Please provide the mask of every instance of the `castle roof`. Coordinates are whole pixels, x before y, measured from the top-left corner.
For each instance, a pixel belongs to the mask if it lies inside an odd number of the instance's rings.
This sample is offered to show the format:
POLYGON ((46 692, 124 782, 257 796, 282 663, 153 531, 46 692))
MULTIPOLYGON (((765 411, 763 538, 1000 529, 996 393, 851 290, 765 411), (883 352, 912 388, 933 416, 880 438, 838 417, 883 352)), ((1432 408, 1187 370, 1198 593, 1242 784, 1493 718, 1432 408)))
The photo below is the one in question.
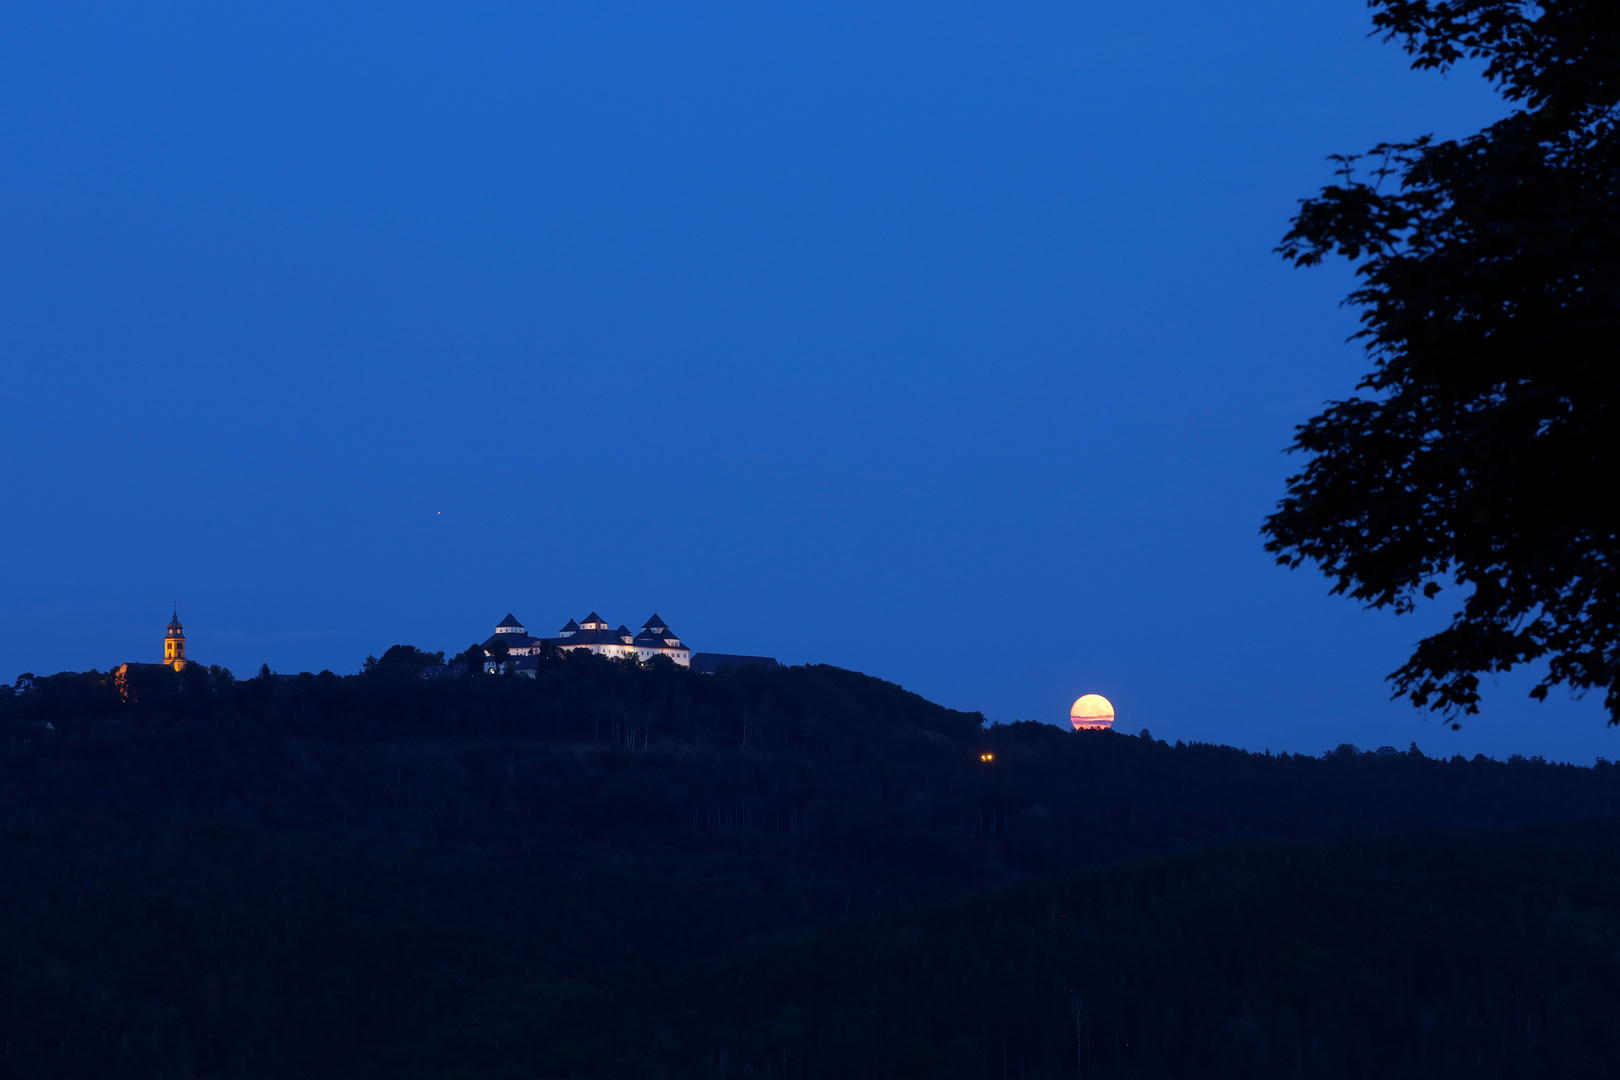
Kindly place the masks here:
POLYGON ((492 648, 498 644, 508 649, 528 647, 541 640, 528 635, 512 632, 498 632, 482 643, 482 647, 487 650, 492 648))
POLYGON ((593 610, 583 622, 587 624, 594 623, 605 625, 605 621, 598 613, 593 610))
POLYGON ((498 644, 508 649, 528 648, 533 646, 540 640, 528 634, 525 628, 510 614, 498 625, 493 635, 482 644, 483 649, 489 650, 498 644))
POLYGON ((568 633, 577 632, 579 629, 579 624, 571 618, 566 625, 561 629, 560 633, 568 633))
POLYGON ((653 628, 662 629, 667 629, 667 625, 656 612, 643 624, 643 629, 653 628))
POLYGON ((176 610, 167 627, 170 630, 182 630, 183 628, 178 618, 176 610))
POLYGON ((645 628, 635 636, 635 642, 643 647, 658 648, 684 648, 677 637, 666 628, 660 627, 661 633, 649 628, 645 628))
POLYGON ((584 645, 599 644, 623 645, 626 631, 616 632, 605 629, 582 629, 561 640, 562 644, 572 647, 584 645))

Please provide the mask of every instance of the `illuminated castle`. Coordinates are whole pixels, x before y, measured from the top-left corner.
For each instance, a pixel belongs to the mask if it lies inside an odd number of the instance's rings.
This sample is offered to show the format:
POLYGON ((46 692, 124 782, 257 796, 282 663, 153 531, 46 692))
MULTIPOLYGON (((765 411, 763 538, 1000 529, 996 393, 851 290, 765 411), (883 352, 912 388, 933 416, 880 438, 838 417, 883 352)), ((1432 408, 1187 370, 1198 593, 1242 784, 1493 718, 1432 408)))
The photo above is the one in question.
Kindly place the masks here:
POLYGON ((634 634, 623 624, 614 631, 594 610, 581 623, 570 619, 554 638, 540 638, 529 636, 524 626, 510 613, 496 628, 494 635, 482 644, 487 651, 501 644, 512 657, 538 656, 547 647, 561 651, 584 650, 611 658, 635 658, 643 662, 661 654, 680 666, 690 666, 691 651, 667 626, 656 613, 649 618, 639 633, 634 634))
MULTIPOLYGON (((636 634, 623 625, 614 629, 594 610, 581 623, 570 619, 553 638, 530 637, 525 626, 509 613, 497 626, 493 635, 481 645, 487 654, 502 646, 508 659, 501 659, 499 652, 484 662, 485 673, 536 677, 538 658, 549 649, 558 652, 583 651, 613 659, 647 661, 661 655, 679 666, 710 674, 724 667, 778 667, 773 657, 714 653, 694 653, 655 612, 636 634)), ((439 678, 466 673, 462 664, 430 666, 421 671, 422 678, 439 678)))

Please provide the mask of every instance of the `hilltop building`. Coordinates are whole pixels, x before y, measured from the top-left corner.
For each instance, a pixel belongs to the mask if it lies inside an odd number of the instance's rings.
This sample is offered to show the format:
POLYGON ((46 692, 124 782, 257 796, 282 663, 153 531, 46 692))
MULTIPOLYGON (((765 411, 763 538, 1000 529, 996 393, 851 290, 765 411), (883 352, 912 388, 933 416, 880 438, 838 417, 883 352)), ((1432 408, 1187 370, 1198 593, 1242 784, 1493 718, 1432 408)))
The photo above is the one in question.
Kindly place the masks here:
POLYGON ((643 662, 661 654, 680 666, 690 666, 691 651, 655 612, 637 633, 632 633, 624 624, 614 629, 594 610, 582 621, 569 620, 559 631, 556 637, 542 638, 529 635, 525 626, 510 613, 497 626, 493 635, 482 644, 487 651, 498 645, 504 646, 510 656, 524 658, 536 656, 548 648, 560 651, 584 650, 612 658, 633 657, 643 662))
POLYGON ((123 695, 128 696, 128 680, 131 672, 146 669, 171 668, 178 673, 190 663, 186 655, 186 641, 183 626, 179 620, 176 608, 166 629, 163 648, 163 659, 161 663, 130 662, 122 664, 113 671, 115 683, 123 695))
POLYGON ((487 651, 498 644, 505 646, 511 656, 527 656, 537 654, 542 639, 528 635, 525 626, 518 621, 513 614, 509 613, 495 628, 494 635, 483 643, 482 647, 487 651))
POLYGON ((171 620, 167 627, 164 642, 164 665, 169 666, 178 672, 188 664, 185 653, 186 641, 182 625, 178 619, 177 607, 173 610, 171 620))
MULTIPOLYGON (((511 674, 536 678, 539 657, 546 652, 586 651, 614 659, 635 659, 644 663, 659 655, 678 665, 710 674, 726 666, 772 668, 778 666, 774 658, 731 654, 694 654, 655 612, 635 634, 622 624, 614 629, 594 610, 582 621, 569 620, 554 637, 537 637, 529 634, 525 625, 509 612, 481 647, 494 655, 483 662, 486 674, 511 674)), ((424 679, 453 678, 467 674, 464 664, 423 667, 420 675, 424 679)))

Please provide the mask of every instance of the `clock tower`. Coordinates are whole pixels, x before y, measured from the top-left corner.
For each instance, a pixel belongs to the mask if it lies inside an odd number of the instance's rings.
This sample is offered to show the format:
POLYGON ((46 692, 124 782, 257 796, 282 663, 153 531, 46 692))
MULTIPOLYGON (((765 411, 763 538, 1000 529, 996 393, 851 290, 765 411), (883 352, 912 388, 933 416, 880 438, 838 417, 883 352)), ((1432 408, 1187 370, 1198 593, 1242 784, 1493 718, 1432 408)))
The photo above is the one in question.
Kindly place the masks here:
POLYGON ((163 665, 172 667, 178 673, 188 662, 185 655, 185 638, 182 625, 178 619, 177 608, 167 628, 164 643, 164 654, 163 665))

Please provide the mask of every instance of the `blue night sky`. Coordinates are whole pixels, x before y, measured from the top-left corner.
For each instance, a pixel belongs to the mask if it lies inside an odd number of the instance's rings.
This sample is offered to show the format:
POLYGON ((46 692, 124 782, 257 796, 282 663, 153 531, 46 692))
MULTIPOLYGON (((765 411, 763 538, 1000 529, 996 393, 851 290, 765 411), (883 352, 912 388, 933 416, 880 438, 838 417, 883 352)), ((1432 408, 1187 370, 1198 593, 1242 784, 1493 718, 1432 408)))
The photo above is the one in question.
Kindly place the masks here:
POLYGON ((1316 753, 1340 742, 1587 761, 1620 755, 1597 699, 1529 701, 1530 678, 1504 677, 1460 733, 1389 697, 1385 677, 1451 607, 1405 618, 1361 611, 1314 572, 1275 568, 1257 532, 1297 462, 1281 454, 1294 426, 1362 373, 1345 266, 1296 272, 1271 253, 1297 201, 1332 177, 1325 156, 1424 133, 1465 135, 1503 109, 1477 76, 1412 73, 1401 50, 1371 38, 1362 0, 1098 3, 279 3, 17 4, 0 13, 0 431, 5 476, 0 532, 0 677, 155 659, 175 599, 195 657, 233 670, 350 670, 396 641, 457 652, 510 611, 542 634, 592 610, 636 628, 655 609, 694 647, 853 667, 991 718, 1061 721, 1080 692, 1108 694, 1129 732, 1316 753))

